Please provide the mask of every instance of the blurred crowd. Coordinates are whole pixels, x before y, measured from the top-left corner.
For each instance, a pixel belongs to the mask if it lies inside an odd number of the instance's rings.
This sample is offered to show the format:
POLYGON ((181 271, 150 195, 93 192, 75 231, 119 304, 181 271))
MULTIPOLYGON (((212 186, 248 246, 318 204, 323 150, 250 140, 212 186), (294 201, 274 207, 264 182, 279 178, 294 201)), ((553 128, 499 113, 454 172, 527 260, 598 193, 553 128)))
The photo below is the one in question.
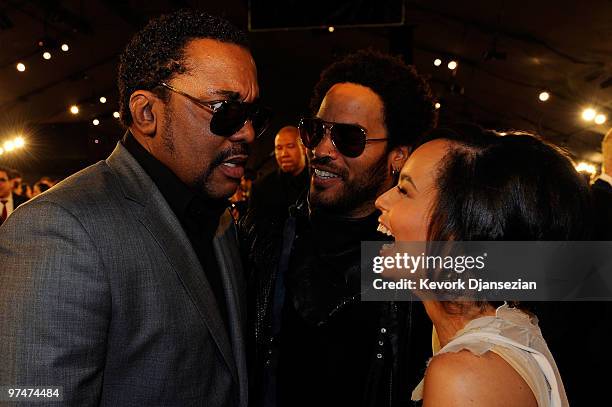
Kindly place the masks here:
POLYGON ((46 191, 58 182, 49 176, 44 176, 31 185, 24 181, 21 172, 16 169, 5 167, 0 165, 0 226, 9 215, 20 205, 30 199, 46 191))

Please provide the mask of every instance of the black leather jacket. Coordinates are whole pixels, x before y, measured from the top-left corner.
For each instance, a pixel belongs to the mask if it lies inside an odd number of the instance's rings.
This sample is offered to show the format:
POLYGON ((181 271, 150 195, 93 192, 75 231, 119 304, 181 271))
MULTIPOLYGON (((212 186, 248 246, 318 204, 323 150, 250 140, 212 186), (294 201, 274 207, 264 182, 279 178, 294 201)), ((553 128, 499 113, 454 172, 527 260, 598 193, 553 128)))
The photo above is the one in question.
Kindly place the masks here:
MULTIPOLYGON (((276 374, 280 347, 277 341, 280 320, 279 307, 274 305, 285 293, 279 297, 279 278, 297 308, 301 316, 313 326, 342 323, 342 314, 366 309, 374 318, 374 323, 368 326, 374 331, 367 334, 371 355, 359 355, 361 360, 365 360, 363 386, 353 385, 353 400, 359 400, 359 406, 409 406, 411 391, 421 378, 431 351, 431 325, 421 304, 417 302, 394 303, 390 302, 361 303, 359 290, 360 256, 359 240, 375 240, 371 237, 383 238, 374 229, 363 236, 349 236, 345 247, 340 251, 330 249, 327 244, 337 247, 337 236, 316 235, 306 202, 302 201, 290 209, 290 216, 284 223, 281 217, 267 216, 263 219, 252 213, 248 214, 239 225, 249 284, 249 327, 250 399, 253 406, 282 406, 276 399, 276 374), (317 278, 331 273, 317 273, 315 269, 324 263, 334 270, 340 269, 339 281, 317 278)), ((322 389, 309 389, 316 392, 322 389)))

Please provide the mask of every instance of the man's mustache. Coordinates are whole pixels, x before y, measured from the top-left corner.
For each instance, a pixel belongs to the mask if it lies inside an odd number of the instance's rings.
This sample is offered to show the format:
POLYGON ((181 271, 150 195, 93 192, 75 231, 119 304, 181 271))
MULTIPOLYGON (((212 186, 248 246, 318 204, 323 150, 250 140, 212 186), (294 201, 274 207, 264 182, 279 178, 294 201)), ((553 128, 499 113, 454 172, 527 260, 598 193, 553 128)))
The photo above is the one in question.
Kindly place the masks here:
POLYGON ((310 160, 311 165, 323 165, 327 166, 332 161, 331 157, 327 156, 322 156, 324 157, 316 157, 310 160))
POLYGON ((318 167, 322 170, 332 172, 340 176, 341 178, 346 179, 348 176, 348 171, 345 169, 337 166, 333 164, 332 158, 328 156, 324 156, 318 157, 313 158, 310 162, 311 167, 318 167))
POLYGON ((244 155, 249 156, 250 154, 250 146, 245 143, 236 143, 229 148, 220 152, 215 158, 211 164, 211 168, 221 165, 224 161, 231 157, 244 155))

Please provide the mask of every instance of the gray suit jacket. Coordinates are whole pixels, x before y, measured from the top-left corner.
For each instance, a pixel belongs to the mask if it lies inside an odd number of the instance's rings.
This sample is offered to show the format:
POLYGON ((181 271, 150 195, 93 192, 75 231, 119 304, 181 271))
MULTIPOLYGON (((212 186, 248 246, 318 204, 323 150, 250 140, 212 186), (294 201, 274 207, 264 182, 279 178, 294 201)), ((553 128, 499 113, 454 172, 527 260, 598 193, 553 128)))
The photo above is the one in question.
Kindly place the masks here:
POLYGON ((233 222, 227 211, 222 218, 214 240, 214 248, 222 274, 227 304, 229 327, 225 325, 204 272, 179 222, 153 182, 122 145, 118 145, 110 157, 72 176, 40 196, 21 206, 0 229, 0 385, 43 386, 64 386, 64 403, 50 405, 91 406, 247 406, 246 360, 244 346, 245 290, 233 222))

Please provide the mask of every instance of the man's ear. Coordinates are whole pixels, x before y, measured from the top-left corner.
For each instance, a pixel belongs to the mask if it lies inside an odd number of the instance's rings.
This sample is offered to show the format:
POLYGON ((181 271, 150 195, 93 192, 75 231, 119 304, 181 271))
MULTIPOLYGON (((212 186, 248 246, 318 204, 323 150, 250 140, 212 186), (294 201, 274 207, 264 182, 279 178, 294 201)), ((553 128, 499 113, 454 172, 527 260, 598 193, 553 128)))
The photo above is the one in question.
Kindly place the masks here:
POLYGON ((400 171, 407 159, 410 153, 409 147, 405 146, 398 146, 393 149, 389 155, 389 162, 393 169, 400 171))
POLYGON ((157 126, 157 112, 160 102, 160 100, 152 92, 137 90, 130 97, 129 106, 133 121, 133 126, 135 131, 147 137, 155 137, 157 126))

